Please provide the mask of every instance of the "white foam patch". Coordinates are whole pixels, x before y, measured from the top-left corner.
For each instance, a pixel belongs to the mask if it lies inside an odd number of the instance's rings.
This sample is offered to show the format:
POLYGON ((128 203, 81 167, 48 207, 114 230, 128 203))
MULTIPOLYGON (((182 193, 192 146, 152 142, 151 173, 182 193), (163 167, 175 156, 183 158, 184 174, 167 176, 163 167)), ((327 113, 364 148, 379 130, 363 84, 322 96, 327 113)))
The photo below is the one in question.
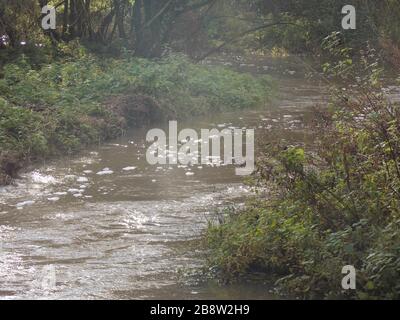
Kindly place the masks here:
POLYGON ((78 193, 82 192, 81 191, 80 189, 74 189, 72 188, 68 190, 68 192, 73 194, 78 193))
POLYGON ((98 175, 109 175, 114 173, 113 171, 108 168, 104 168, 102 171, 95 173, 98 175))
POLYGON ((26 201, 18 203, 16 205, 17 208, 23 208, 23 207, 32 205, 36 202, 34 201, 28 200, 30 201, 26 201))
POLYGON ((126 167, 121 170, 125 171, 132 171, 136 169, 138 167, 131 166, 130 167, 126 167))
POLYGON ((67 192, 55 192, 54 195, 60 196, 67 195, 67 192))
POLYGON ((32 171, 31 177, 34 183, 43 184, 53 184, 57 182, 57 181, 53 176, 49 175, 42 174, 38 171, 34 171, 33 173, 32 171))

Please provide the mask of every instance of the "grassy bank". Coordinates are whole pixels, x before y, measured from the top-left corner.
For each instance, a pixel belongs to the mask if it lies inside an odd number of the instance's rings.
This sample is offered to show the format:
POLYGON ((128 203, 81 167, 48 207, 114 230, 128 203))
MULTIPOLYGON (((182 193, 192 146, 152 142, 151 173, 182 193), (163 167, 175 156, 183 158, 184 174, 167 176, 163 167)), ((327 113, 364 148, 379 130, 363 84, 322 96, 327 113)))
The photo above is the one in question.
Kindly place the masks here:
MULTIPOLYGON (((207 245, 210 250, 209 263, 211 270, 217 270, 217 276, 227 281, 232 281, 257 271, 262 271, 277 278, 276 285, 282 292, 303 298, 400 299, 400 187, 400 105, 391 102, 383 95, 379 84, 376 64, 371 64, 366 67, 372 70, 371 75, 359 80, 358 85, 337 92, 329 109, 317 109, 315 124, 310 130, 316 135, 315 145, 307 150, 298 145, 267 146, 258 161, 257 183, 269 190, 268 195, 257 197, 249 201, 245 209, 238 212, 229 211, 224 224, 210 224, 206 237, 207 245), (342 267, 352 265, 356 268, 357 290, 342 290, 342 267)), ((348 62, 340 65, 347 70, 353 66, 348 62)))
POLYGON ((56 155, 77 152, 85 146, 121 135, 128 126, 140 126, 151 121, 166 118, 177 119, 214 112, 260 106, 270 93, 269 79, 257 79, 249 75, 241 74, 222 68, 194 65, 182 55, 174 55, 155 61, 129 57, 114 59, 94 56, 76 45, 55 62, 35 64, 29 57, 23 55, 2 67, 0 80, 0 184, 10 183, 17 175, 19 170, 28 162, 56 155))

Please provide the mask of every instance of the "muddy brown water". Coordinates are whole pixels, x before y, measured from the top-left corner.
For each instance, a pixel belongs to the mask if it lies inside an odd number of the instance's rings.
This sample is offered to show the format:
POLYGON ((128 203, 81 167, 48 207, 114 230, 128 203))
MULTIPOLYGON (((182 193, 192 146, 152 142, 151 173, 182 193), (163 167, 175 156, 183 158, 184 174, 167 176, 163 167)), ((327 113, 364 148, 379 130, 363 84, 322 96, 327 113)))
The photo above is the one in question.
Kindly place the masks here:
MULTIPOLYGON (((16 186, 0 187, 0 299, 275 299, 271 286, 266 283, 249 281, 229 286, 218 285, 209 281, 200 281, 194 276, 204 263, 204 254, 197 244, 209 221, 215 218, 215 211, 231 205, 240 205, 251 192, 243 183, 242 178, 235 175, 234 166, 209 167, 196 165, 191 167, 165 166, 151 166, 146 161, 145 135, 150 127, 129 131, 124 137, 86 151, 79 156, 60 159, 45 163, 24 174, 16 186), (49 274, 55 275, 55 282, 50 286, 46 280, 49 274)), ((287 63, 277 60, 261 60, 253 63, 238 61, 229 64, 242 71, 257 73, 274 74, 278 82, 279 94, 276 100, 256 110, 220 114, 178 123, 179 128, 210 128, 237 127, 255 128, 257 137, 262 135, 265 139, 284 139, 302 141, 308 138, 303 127, 311 106, 325 101, 326 89, 319 80, 306 81, 296 62, 287 63)), ((228 64, 223 61, 213 60, 207 63, 228 64)))

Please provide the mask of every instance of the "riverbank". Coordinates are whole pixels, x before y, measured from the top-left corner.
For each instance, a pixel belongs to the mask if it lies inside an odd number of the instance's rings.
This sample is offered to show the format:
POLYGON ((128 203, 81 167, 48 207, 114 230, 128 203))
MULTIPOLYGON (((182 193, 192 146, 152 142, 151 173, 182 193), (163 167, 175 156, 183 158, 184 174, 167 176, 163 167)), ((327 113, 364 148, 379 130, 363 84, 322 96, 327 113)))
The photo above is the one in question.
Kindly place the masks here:
POLYGON ((271 93, 271 81, 266 77, 256 78, 250 75, 238 73, 222 67, 195 65, 182 55, 174 55, 155 61, 129 57, 114 59, 95 56, 75 47, 74 52, 55 62, 34 65, 27 56, 22 55, 18 60, 4 66, 1 73, 0 86, 0 185, 12 182, 22 168, 28 163, 64 154, 76 153, 86 146, 120 136, 129 127, 139 127, 150 122, 162 119, 183 119, 188 117, 226 110, 238 110, 262 105, 271 93))
POLYGON ((230 210, 216 223, 210 224, 205 238, 208 254, 208 269, 213 271, 213 276, 226 282, 235 282, 257 272, 266 274, 265 278, 275 277, 275 287, 279 292, 305 299, 314 298, 343 299, 398 299, 400 295, 397 282, 392 279, 399 279, 400 233, 399 217, 400 199, 398 191, 400 187, 399 163, 400 153, 400 117, 398 97, 389 97, 387 89, 379 82, 378 69, 374 70, 360 81, 357 88, 349 86, 336 92, 332 97, 329 108, 314 108, 313 124, 307 127, 307 132, 314 137, 311 145, 306 145, 300 141, 290 142, 283 140, 279 143, 265 145, 257 162, 257 173, 251 184, 269 192, 249 199, 244 209, 230 210), (349 265, 356 269, 356 290, 347 290, 342 287, 342 268, 349 265))
MULTIPOLYGON (((208 221, 213 219, 215 211, 222 211, 225 207, 240 206, 251 190, 242 184, 243 178, 235 175, 235 166, 198 166, 150 165, 146 159, 146 132, 155 127, 165 130, 168 123, 159 123, 128 130, 123 136, 100 145, 90 146, 77 155, 58 157, 35 165, 31 171, 21 172, 22 179, 18 179, 13 185, 0 188, 0 214, 4 241, 0 260, 8 262, 0 266, 1 289, 0 296, 7 299, 33 298, 132 299, 276 299, 272 285, 258 280, 221 285, 202 276, 205 253, 199 246, 208 221), (57 278, 56 290, 46 291, 40 287, 43 266, 54 265, 57 278), (110 174, 100 174, 106 167, 110 174)), ((302 120, 310 107, 320 100, 324 87, 319 82, 305 81, 301 74, 289 75, 286 70, 292 70, 293 64, 286 60, 267 59, 257 63, 253 61, 242 61, 233 66, 236 70, 256 74, 271 74, 274 80, 279 78, 280 93, 263 107, 211 114, 179 120, 179 128, 191 128, 195 130, 229 127, 255 129, 256 137, 281 138, 291 141, 304 137, 302 120)))

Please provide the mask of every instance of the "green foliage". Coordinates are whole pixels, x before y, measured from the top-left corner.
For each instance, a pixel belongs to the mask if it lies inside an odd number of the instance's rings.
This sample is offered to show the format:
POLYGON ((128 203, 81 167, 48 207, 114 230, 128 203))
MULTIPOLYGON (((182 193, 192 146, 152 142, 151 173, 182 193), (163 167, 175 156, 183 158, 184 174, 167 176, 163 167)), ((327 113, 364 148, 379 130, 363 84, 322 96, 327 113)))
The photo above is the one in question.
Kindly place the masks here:
POLYGON ((79 151, 85 145, 120 135, 127 121, 122 119, 124 115, 105 102, 121 95, 143 94, 152 98, 160 105, 161 111, 164 115, 180 118, 224 110, 254 107, 261 105, 268 95, 270 84, 269 79, 258 79, 221 68, 212 68, 193 64, 183 56, 176 55, 157 61, 128 57, 119 59, 101 58, 89 54, 75 43, 68 47, 61 47, 65 59, 37 67, 32 65, 30 59, 23 54, 13 63, 5 65, 3 69, 3 76, 0 80, 0 156, 11 151, 21 155, 20 159, 35 159, 61 153, 73 153, 79 151))
MULTIPOLYGON (((211 249, 210 264, 217 267, 221 277, 231 280, 241 275, 260 269, 275 274, 278 280, 276 284, 284 291, 305 298, 326 298, 395 299, 400 298, 400 287, 397 282, 400 276, 400 104, 391 103, 381 92, 377 81, 380 68, 374 63, 363 60, 358 86, 337 91, 330 110, 316 110, 314 131, 316 142, 309 150, 294 146, 268 146, 258 161, 257 183, 270 191, 267 200, 259 197, 249 203, 245 209, 239 212, 230 212, 226 224, 210 226, 207 236, 208 244, 211 249), (341 289, 341 268, 346 265, 354 265, 357 271, 357 291, 341 289)), ((331 74, 349 79, 356 68, 340 59, 328 69, 331 74)), ((366 50, 365 55, 374 59, 373 50, 366 50)))
POLYGON ((335 32, 342 31, 341 21, 344 16, 341 12, 344 5, 354 5, 357 13, 357 26, 355 30, 346 30, 343 34, 341 41, 351 48, 362 48, 366 41, 377 47, 381 39, 389 39, 398 46, 400 39, 398 30, 399 26, 397 22, 400 16, 400 6, 397 0, 384 0, 380 1, 370 0, 300 0, 296 1, 290 0, 259 0, 259 5, 264 15, 276 21, 286 21, 293 24, 285 26, 278 26, 271 29, 266 29, 263 36, 263 43, 267 48, 282 47, 292 53, 309 52, 321 53, 320 46, 322 39, 335 32))

